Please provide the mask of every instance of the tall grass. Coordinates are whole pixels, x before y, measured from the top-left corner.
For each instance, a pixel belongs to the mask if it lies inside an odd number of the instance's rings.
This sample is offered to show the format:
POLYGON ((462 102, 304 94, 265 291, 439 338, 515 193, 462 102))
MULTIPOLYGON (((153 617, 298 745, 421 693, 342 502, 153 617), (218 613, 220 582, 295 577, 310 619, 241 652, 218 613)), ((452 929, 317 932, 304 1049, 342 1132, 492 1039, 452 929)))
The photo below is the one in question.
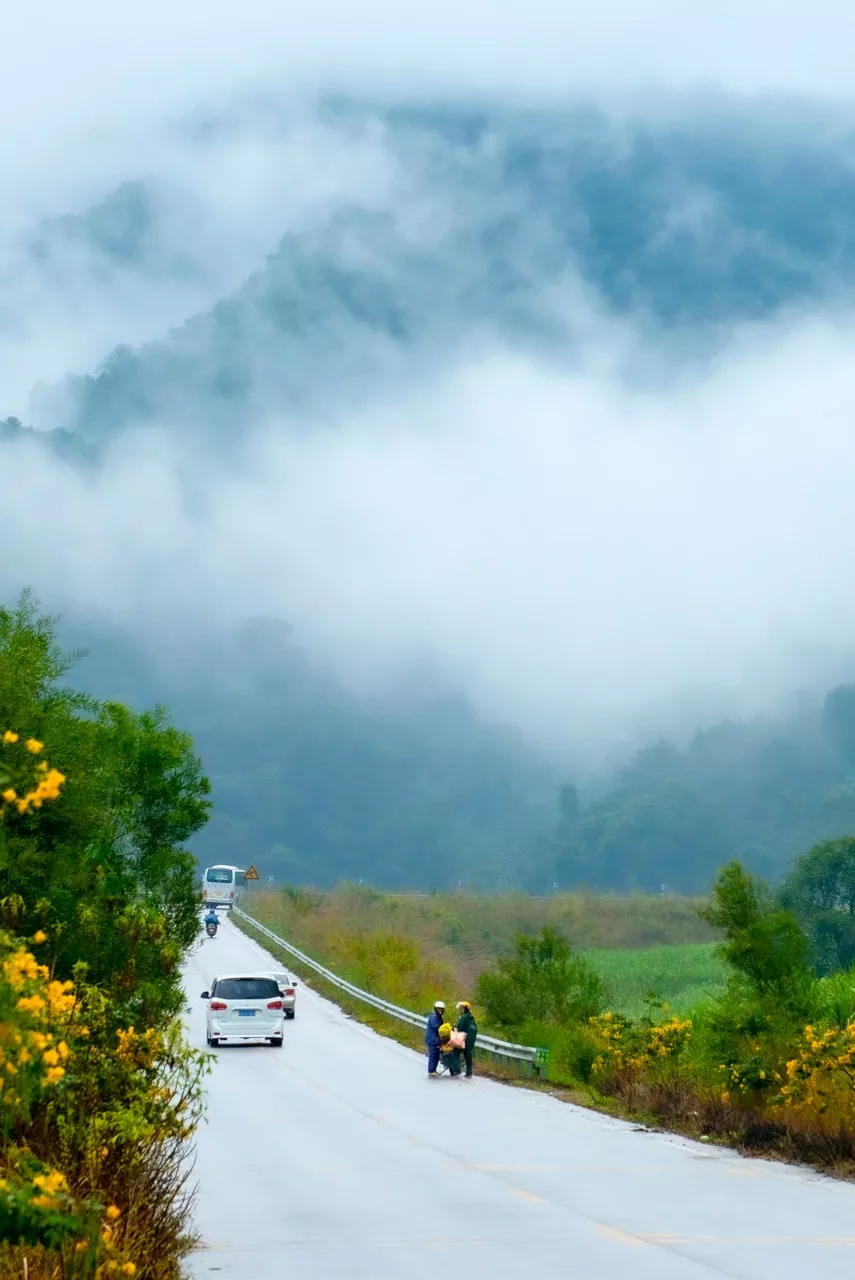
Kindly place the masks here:
POLYGON ((727 971, 712 942, 633 949, 600 949, 587 951, 586 957, 602 978, 609 992, 611 1008, 630 1017, 640 1016, 644 1011, 648 996, 652 993, 675 1013, 686 1012, 705 998, 723 991, 727 971))
POLYGON ((639 1009, 651 988, 663 999, 681 1007, 721 984, 723 971, 714 954, 710 928, 698 918, 696 900, 673 897, 562 894, 540 899, 518 894, 479 896, 468 894, 415 895, 382 893, 373 889, 346 885, 324 894, 302 889, 252 893, 251 911, 264 923, 353 982, 414 1008, 429 1008, 435 998, 471 996, 479 976, 512 950, 517 933, 538 933, 545 924, 567 935, 575 947, 586 951, 604 979, 615 1007, 630 1013, 639 1009))

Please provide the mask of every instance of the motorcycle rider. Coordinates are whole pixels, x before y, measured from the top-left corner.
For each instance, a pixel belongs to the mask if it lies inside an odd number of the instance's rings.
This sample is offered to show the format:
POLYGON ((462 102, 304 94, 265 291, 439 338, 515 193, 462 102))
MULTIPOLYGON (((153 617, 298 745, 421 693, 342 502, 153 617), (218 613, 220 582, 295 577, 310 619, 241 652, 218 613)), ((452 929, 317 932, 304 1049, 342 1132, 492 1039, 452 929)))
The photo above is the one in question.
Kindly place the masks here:
POLYGON ((208 912, 204 919, 205 926, 213 925, 215 929, 218 927, 219 919, 214 908, 210 907, 208 912))

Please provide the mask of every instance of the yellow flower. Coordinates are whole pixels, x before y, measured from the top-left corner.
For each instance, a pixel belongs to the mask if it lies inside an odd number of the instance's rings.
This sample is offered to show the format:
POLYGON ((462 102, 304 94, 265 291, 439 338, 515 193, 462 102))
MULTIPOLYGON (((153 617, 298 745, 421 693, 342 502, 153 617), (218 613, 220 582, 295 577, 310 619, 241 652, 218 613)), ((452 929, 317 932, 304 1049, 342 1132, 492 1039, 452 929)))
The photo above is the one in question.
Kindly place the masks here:
POLYGON ((122 1270, 123 1274, 130 1277, 134 1276, 136 1271, 136 1267, 134 1263, 129 1261, 123 1265, 122 1270))
POLYGON ((16 744, 20 736, 16 733, 8 730, 3 733, 2 742, 5 744, 16 744))
POLYGON ((8 788, 2 792, 2 798, 6 803, 11 804, 18 800, 17 793, 14 788, 8 788))
POLYGON ((40 1190, 50 1194, 55 1194, 57 1191, 66 1189, 66 1181, 64 1175, 59 1171, 55 1170, 47 1174, 36 1175, 33 1179, 33 1185, 40 1190))
POLYGON ((45 1076, 45 1082, 48 1084, 55 1084, 65 1075, 65 1069, 60 1066, 52 1066, 45 1076))
POLYGON ((26 749, 33 754, 38 754, 44 749, 44 744, 36 739, 31 738, 25 741, 26 749))
POLYGON ((121 1214, 121 1210, 115 1205, 111 1205, 106 1209, 105 1216, 111 1223, 117 1221, 121 1214))
POLYGON ((38 930, 33 936, 32 943, 39 945, 47 941, 47 934, 42 930, 38 930))
POLYGON ((37 995, 33 995, 28 997, 19 997, 16 1008, 22 1012, 26 1012, 39 1013, 45 1006, 45 1002, 41 996, 37 995))
POLYGON ((48 984, 48 1000, 51 1013, 56 1016, 68 1013, 73 1009, 76 1002, 73 992, 73 983, 69 981, 62 982, 55 980, 48 984))

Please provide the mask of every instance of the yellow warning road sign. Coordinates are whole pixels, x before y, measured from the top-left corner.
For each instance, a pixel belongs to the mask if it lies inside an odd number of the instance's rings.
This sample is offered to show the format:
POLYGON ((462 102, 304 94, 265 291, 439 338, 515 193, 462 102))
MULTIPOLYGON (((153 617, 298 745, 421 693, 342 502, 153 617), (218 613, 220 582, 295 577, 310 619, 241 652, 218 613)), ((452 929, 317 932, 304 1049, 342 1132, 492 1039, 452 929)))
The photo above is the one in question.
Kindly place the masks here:
POLYGON ((247 881, 252 880, 258 880, 259 876, 253 865, 245 872, 245 878, 247 881))

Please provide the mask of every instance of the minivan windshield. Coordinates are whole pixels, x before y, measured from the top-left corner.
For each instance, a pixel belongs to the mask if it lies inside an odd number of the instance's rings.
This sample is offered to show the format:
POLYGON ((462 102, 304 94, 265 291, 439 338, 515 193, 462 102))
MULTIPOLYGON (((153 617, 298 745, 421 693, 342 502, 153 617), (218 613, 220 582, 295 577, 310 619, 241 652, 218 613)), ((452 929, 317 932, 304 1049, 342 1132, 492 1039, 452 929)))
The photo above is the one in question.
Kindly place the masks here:
POLYGON ((217 981, 211 994, 219 999, 234 1000, 261 1000, 280 997, 280 988, 273 978, 255 977, 225 978, 217 981))

